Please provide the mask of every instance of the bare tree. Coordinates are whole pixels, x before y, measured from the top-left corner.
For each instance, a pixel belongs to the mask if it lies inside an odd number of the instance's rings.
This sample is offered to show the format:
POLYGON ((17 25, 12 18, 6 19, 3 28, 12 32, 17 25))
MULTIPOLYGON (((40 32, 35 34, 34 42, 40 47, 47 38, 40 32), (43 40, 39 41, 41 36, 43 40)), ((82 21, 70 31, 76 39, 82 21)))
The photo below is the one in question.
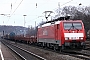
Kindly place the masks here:
MULTIPOLYGON (((90 26, 89 28, 90 24, 90 6, 86 7, 88 6, 84 7, 80 7, 70 6, 66 6, 62 8, 60 12, 61 12, 61 15, 68 15, 68 14, 72 16, 72 18, 70 19, 77 20, 82 20, 85 26, 86 33, 89 29, 90 31, 90 26)), ((59 10, 58 8, 57 10, 59 10)), ((57 14, 57 16, 58 16, 58 15, 57 14)))

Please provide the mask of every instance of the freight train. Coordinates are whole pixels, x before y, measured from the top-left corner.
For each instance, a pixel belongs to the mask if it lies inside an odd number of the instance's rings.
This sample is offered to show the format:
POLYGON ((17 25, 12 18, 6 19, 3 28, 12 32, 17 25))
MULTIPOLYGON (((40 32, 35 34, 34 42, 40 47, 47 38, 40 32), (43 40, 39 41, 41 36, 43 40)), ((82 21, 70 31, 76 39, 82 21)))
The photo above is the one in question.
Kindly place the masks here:
POLYGON ((12 33, 13 37, 12 35, 11 38, 9 34, 8 39, 11 39, 15 41, 21 41, 25 42, 29 44, 35 44, 40 46, 45 47, 53 48, 54 50, 58 49, 62 50, 68 48, 66 47, 71 48, 85 48, 86 35, 85 32, 84 25, 82 21, 83 20, 66 20, 66 18, 64 17, 60 17, 60 18, 50 21, 48 21, 38 26, 37 33, 37 35, 36 36, 32 36, 26 37, 18 35, 20 36, 15 35, 15 37, 13 32, 13 35, 12 33))

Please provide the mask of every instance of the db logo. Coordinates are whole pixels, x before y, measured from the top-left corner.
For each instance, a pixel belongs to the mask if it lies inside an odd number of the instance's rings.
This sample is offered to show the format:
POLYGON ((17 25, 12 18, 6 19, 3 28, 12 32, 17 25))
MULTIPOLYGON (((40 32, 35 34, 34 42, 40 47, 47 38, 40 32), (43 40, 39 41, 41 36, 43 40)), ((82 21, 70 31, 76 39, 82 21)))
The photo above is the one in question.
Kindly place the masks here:
POLYGON ((48 35, 48 34, 47 30, 43 30, 43 35, 48 35))
POLYGON ((73 33, 75 32, 73 31, 72 31, 73 33))

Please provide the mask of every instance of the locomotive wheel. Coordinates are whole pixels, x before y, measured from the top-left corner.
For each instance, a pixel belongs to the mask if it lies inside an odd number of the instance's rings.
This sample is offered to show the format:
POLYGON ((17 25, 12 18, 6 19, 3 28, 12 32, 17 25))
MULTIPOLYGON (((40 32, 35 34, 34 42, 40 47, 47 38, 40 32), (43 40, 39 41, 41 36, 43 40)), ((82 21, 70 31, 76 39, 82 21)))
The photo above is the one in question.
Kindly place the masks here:
POLYGON ((61 50, 64 50, 65 48, 63 44, 61 47, 61 50))
POLYGON ((45 47, 45 43, 43 41, 42 46, 44 49, 45 47))
POLYGON ((82 49, 85 49, 87 47, 84 45, 83 44, 82 49))
POLYGON ((59 46, 58 45, 54 45, 53 48, 56 52, 59 48, 59 46))
POLYGON ((61 48, 63 47, 59 46, 59 50, 58 48, 59 52, 62 52, 62 49, 61 48))
POLYGON ((53 48, 55 52, 56 50, 56 46, 54 44, 53 48))
POLYGON ((59 52, 61 52, 65 49, 64 45, 58 47, 59 52))

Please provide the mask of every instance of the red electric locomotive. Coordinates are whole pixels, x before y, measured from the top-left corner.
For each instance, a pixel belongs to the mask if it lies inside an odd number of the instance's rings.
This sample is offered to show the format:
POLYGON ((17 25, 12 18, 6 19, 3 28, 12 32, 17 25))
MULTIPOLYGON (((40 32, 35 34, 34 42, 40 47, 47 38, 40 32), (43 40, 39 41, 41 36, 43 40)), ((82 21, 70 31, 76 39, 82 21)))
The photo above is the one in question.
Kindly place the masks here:
POLYGON ((85 34, 84 24, 83 24, 82 20, 64 20, 60 21, 59 19, 56 21, 49 21, 42 25, 38 26, 37 39, 37 40, 40 45, 50 47, 56 49, 64 49, 68 47, 71 48, 80 48, 78 47, 84 48, 85 46, 86 35, 85 34))

